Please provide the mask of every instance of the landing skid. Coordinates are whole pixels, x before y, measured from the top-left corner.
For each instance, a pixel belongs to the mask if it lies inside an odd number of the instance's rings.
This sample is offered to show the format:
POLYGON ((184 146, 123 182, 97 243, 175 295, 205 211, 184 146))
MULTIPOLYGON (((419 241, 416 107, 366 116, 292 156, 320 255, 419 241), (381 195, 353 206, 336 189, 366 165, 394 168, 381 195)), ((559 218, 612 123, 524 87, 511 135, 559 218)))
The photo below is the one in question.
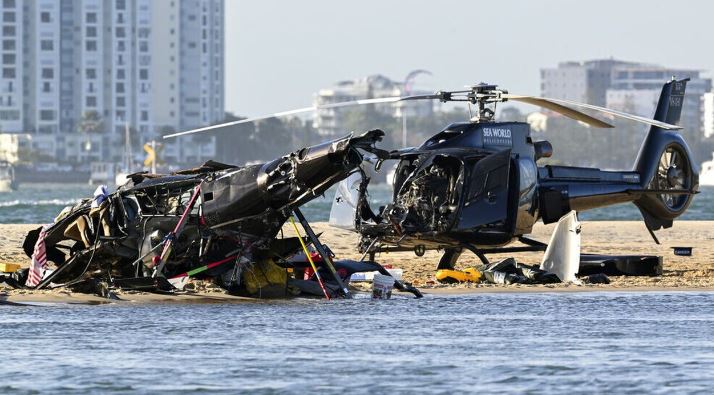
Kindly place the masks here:
MULTIPOLYGON (((431 248, 431 250, 444 250, 445 252, 439 263, 438 269, 453 269, 456 261, 465 248, 475 254, 481 261, 485 265, 491 264, 485 254, 496 254, 520 252, 532 252, 545 251, 548 245, 536 240, 521 236, 517 240, 526 246, 509 247, 479 248, 471 244, 463 243, 457 247, 431 248)), ((424 246, 414 248, 402 246, 384 246, 379 244, 379 239, 374 239, 364 253, 361 260, 367 258, 371 261, 375 261, 375 257, 377 253, 402 252, 413 252, 418 256, 423 256, 428 249, 424 246)))
MULTIPOLYGON (((662 275, 662 256, 644 255, 609 255, 582 253, 580 257, 580 274, 603 273, 610 275, 662 275)), ((525 237, 519 237, 518 241, 526 246, 486 248, 479 248, 465 243, 458 247, 451 247, 443 248, 444 252, 437 266, 437 270, 448 269, 454 269, 457 261, 465 249, 477 256, 485 266, 491 263, 486 255, 523 252, 544 252, 549 244, 525 237)), ((375 261, 376 253, 387 252, 417 252, 414 248, 395 246, 381 246, 376 238, 364 253, 362 260, 368 256, 370 261, 375 261)), ((422 256, 425 250, 420 251, 422 256)), ((435 248, 431 250, 439 250, 435 248)))

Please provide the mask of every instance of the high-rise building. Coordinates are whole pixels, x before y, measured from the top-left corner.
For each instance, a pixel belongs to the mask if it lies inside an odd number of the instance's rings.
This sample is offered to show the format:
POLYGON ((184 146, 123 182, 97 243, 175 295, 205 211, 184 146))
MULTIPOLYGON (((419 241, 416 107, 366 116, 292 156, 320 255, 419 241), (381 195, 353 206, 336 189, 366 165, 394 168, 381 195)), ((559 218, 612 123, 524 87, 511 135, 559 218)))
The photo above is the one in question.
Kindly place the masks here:
MULTIPOLYGON (((182 130, 218 123, 224 119, 224 7, 223 0, 168 0, 154 2, 152 45, 156 55, 152 61, 154 91, 158 93, 152 99, 155 126, 161 131, 182 130)), ((178 139, 166 146, 163 155, 171 160, 182 162, 198 162, 215 156, 215 139, 211 136, 186 136, 178 139)))
POLYGON ((122 153, 112 148, 123 141, 124 129, 127 125, 143 136, 153 134, 153 125, 151 121, 150 74, 151 53, 149 48, 151 0, 117 0, 113 1, 93 0, 2 0, 3 79, 0 88, 0 128, 5 132, 31 132, 34 136, 34 148, 46 156, 59 160, 81 162, 94 159, 114 159, 122 153), (94 120, 91 134, 86 126, 87 119, 94 120))
MULTIPOLYGON (((126 127, 130 128, 135 140, 146 141, 157 137, 163 127, 178 130, 222 121, 224 115, 223 72, 223 0, 0 0, 1 10, 2 72, 0 80, 0 129, 4 132, 27 132, 33 135, 33 148, 43 156, 78 163, 96 160, 117 160, 121 157, 126 127)), ((214 153, 210 137, 199 144, 189 144, 185 153, 175 144, 170 145, 179 153, 171 159, 181 162, 195 162, 214 153)))
POLYGON ((2 39, 2 72, 0 81, 0 130, 10 132, 20 132, 24 130, 24 105, 23 73, 24 65, 23 2, 18 0, 2 0, 2 27, 0 31, 2 39))
POLYGON ((59 130, 58 122, 60 115, 59 107, 60 31, 59 2, 48 0, 35 0, 26 2, 26 15, 27 21, 24 44, 27 68, 23 73, 27 80, 25 102, 26 113, 25 111, 26 127, 43 134, 56 134, 59 130))

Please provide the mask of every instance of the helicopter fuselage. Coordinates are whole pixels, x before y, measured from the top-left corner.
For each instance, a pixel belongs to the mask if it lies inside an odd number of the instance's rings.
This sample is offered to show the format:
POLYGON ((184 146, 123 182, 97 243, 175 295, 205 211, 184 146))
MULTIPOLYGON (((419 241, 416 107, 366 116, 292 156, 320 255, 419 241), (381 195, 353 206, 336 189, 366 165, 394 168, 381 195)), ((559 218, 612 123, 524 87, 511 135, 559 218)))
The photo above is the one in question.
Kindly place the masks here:
MULTIPOLYGON (((580 211, 627 202, 636 201, 645 194, 650 181, 643 180, 639 171, 607 171, 591 168, 545 165, 538 167, 537 162, 553 153, 548 141, 533 142, 529 124, 521 122, 470 122, 452 124, 416 148, 394 152, 391 158, 399 160, 393 180, 394 190, 391 203, 383 208, 373 221, 357 221, 362 238, 360 246, 363 251, 377 239, 381 245, 397 250, 449 249, 462 247, 483 248, 504 246, 530 233, 538 220, 548 223, 555 222, 572 210, 580 211)), ((369 217, 358 213, 359 218, 369 217)))

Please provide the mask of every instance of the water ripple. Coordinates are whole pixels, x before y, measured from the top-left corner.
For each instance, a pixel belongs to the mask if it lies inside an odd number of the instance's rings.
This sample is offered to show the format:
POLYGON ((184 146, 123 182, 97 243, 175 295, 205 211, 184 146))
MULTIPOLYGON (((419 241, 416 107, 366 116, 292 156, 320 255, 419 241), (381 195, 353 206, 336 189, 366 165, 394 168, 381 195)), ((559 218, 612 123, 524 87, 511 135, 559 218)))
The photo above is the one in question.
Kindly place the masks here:
POLYGON ((382 302, 361 299, 327 302, 316 300, 284 301, 221 305, 126 305, 76 306, 48 305, 41 309, 0 306, 0 347, 3 351, 4 373, 0 393, 153 393, 157 392, 298 393, 317 391, 328 393, 458 393, 462 392, 501 393, 550 393, 561 394, 603 392, 634 393, 709 392, 714 368, 714 293, 676 293, 616 294, 584 293, 580 294, 483 294, 463 296, 428 296, 423 299, 398 298, 382 302))

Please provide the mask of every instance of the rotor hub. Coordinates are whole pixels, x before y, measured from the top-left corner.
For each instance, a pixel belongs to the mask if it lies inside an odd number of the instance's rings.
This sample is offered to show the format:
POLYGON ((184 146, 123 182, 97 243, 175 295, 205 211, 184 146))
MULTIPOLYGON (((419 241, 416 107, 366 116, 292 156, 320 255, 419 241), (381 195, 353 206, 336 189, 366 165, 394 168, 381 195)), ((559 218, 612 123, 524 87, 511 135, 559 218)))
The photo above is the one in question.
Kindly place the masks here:
POLYGON ((683 172, 675 166, 670 166, 667 170, 666 174, 666 178, 669 185, 673 187, 681 187, 683 183, 682 180, 682 176, 683 172))

